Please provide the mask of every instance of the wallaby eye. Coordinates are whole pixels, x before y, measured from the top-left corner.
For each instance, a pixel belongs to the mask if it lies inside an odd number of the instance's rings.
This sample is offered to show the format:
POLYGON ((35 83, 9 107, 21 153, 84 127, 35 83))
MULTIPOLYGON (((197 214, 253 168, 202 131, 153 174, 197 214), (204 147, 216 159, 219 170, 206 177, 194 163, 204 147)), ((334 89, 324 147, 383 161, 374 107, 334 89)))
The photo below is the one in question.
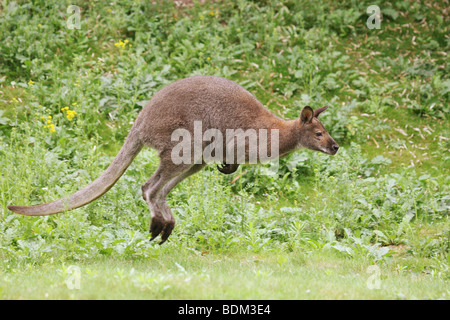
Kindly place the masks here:
POLYGON ((316 136, 318 137, 322 137, 322 132, 316 132, 316 136))

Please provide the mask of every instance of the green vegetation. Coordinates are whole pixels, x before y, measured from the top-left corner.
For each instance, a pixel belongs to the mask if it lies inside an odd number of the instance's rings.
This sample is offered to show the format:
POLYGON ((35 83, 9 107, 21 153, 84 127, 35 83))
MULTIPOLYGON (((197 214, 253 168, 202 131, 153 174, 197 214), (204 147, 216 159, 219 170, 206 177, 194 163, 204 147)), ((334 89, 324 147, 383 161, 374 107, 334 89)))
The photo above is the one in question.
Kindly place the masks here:
POLYGON ((0 22, 0 298, 80 299, 137 298, 168 299, 450 299, 450 266, 449 180, 450 162, 449 105, 450 85, 448 59, 450 49, 448 5, 445 1, 271 1, 222 1, 178 7, 173 1, 69 1, 1 1, 0 22), (121 146, 138 112, 157 90, 174 81, 194 74, 217 75, 230 78, 250 91, 275 114, 287 119, 297 118, 302 107, 331 105, 321 119, 341 148, 335 157, 303 150, 281 160, 278 175, 261 175, 261 167, 243 166, 232 176, 222 175, 212 166, 182 182, 168 197, 178 225, 164 246, 149 241, 150 215, 139 188, 158 166, 158 157, 153 150, 144 150, 114 187, 99 200, 68 213, 44 217, 25 217, 7 211, 6 205, 31 205, 55 200, 87 185, 107 167, 121 146), (383 15, 380 29, 367 29, 367 6, 378 3, 383 15), (66 21, 73 22, 69 4, 81 7, 80 29, 69 29, 66 21), (81 290, 67 288, 72 265, 79 269, 81 290))

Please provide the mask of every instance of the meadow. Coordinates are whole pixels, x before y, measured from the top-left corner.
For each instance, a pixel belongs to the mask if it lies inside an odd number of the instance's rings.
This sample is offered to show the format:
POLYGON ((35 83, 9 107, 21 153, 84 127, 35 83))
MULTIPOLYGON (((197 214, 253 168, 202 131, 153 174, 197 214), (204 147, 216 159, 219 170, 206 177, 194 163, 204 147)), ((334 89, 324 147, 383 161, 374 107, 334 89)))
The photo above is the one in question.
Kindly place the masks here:
POLYGON ((74 1, 37 0, 0 2, 0 299, 450 299, 449 149, 450 50, 448 1, 360 1, 250 0, 198 2, 172 1, 74 1), (178 79, 199 74, 220 76, 232 79, 254 94, 274 114, 285 119, 295 119, 306 104, 314 108, 330 105, 320 119, 341 148, 335 157, 303 149, 282 159, 277 174, 263 174, 264 166, 241 166, 234 175, 222 175, 214 165, 183 181, 169 194, 169 203, 177 221, 170 239, 161 246, 149 240, 150 214, 140 189, 159 164, 156 152, 144 148, 112 190, 91 204, 63 214, 43 217, 26 217, 7 211, 7 205, 34 205, 65 197, 91 182, 103 172, 119 150, 139 111, 158 90, 178 79), (382 15, 379 28, 368 29, 369 5, 378 5, 382 15), (79 7, 79 14, 68 6, 79 7))

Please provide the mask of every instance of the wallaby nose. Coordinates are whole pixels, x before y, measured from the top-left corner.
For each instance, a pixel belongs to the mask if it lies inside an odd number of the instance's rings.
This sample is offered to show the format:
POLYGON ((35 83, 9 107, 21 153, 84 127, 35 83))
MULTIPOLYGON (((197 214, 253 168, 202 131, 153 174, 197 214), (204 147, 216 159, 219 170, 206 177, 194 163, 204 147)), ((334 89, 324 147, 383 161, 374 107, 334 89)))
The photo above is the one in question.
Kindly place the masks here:
POLYGON ((332 146, 333 150, 333 151, 337 152, 339 148, 339 145, 337 144, 335 144, 332 146))

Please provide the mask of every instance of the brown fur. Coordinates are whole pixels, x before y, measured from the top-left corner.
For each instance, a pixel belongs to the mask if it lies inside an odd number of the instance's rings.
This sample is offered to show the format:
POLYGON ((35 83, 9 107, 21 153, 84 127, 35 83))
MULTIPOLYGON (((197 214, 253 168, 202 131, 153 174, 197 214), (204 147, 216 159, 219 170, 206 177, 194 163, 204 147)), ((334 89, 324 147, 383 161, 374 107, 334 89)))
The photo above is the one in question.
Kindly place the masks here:
MULTIPOLYGON (((283 156, 302 147, 324 152, 332 155, 337 152, 338 146, 317 118, 327 107, 314 110, 308 106, 303 109, 299 119, 285 121, 275 116, 267 109, 250 93, 233 81, 219 77, 207 76, 195 76, 177 81, 157 92, 140 113, 123 146, 114 160, 102 175, 89 185, 71 196, 50 203, 34 206, 7 206, 12 211, 26 215, 47 215, 66 211, 77 208, 93 201, 108 191, 121 176, 144 145, 157 150, 160 158, 160 165, 151 177, 142 187, 143 197, 150 209, 152 217, 150 230, 153 239, 160 234, 163 242, 168 238, 173 229, 175 221, 166 201, 167 195, 179 182, 202 169, 207 163, 193 164, 174 164, 171 159, 171 151, 178 142, 171 140, 172 131, 183 128, 193 133, 194 121, 201 121, 203 132, 208 129, 217 129, 225 135, 226 129, 279 129, 279 155, 283 156)), ((228 174, 237 170, 239 164, 227 164, 223 159, 224 166, 218 167, 220 171, 228 174)))

